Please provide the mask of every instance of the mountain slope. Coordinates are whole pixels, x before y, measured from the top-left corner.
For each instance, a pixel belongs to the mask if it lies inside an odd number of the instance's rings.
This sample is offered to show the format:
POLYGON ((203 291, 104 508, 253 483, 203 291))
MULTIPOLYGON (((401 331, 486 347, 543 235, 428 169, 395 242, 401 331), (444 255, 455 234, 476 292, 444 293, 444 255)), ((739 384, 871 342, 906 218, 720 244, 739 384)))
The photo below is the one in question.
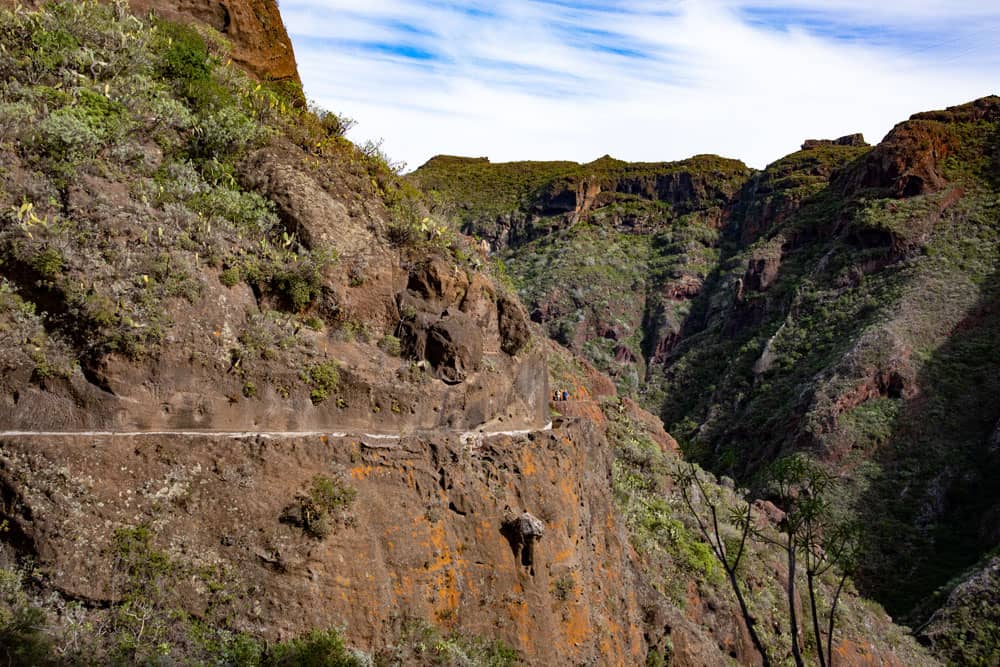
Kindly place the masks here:
POLYGON ((947 596, 947 589, 934 593, 998 545, 992 521, 997 509, 995 433, 999 419, 996 330, 1000 98, 989 97, 958 107, 915 115, 871 149, 856 135, 833 141, 807 141, 801 150, 757 171, 692 170, 691 162, 658 167, 665 171, 687 170, 709 182, 679 209, 675 194, 646 189, 638 224, 629 224, 619 202, 588 198, 588 166, 566 168, 567 176, 550 177, 520 199, 517 211, 501 214, 479 201, 517 165, 476 165, 481 192, 443 187, 437 158, 415 172, 411 178, 437 196, 439 211, 455 210, 469 230, 492 239, 491 230, 511 219, 533 232, 499 250, 531 313, 555 338, 583 354, 615 378, 619 388, 659 415, 690 457, 751 484, 775 459, 800 450, 823 461, 852 488, 840 501, 869 527, 862 589, 887 604, 891 612, 921 623, 947 596), (546 210, 540 193, 562 188, 567 212, 546 210))
MULTIPOLYGON (((731 592, 683 503, 675 473, 687 469, 658 419, 616 395, 613 383, 586 362, 541 335, 481 245, 460 234, 377 154, 363 152, 343 138, 344 118, 299 107, 295 93, 257 81, 229 63, 232 45, 211 26, 132 17, 118 4, 62 2, 36 13, 0 11, 0 165, 0 364, 0 656, 12 663, 397 664, 529 664, 580 663, 718 665, 759 661, 731 592), (549 403, 549 388, 572 389, 572 400, 549 403)), ((701 239, 672 281, 709 280, 717 239, 748 173, 742 164, 705 155, 678 165, 623 165, 607 158, 587 167, 580 207, 575 204, 579 173, 562 171, 532 190, 547 209, 583 218, 603 209, 623 245, 665 210, 701 239)), ((847 586, 833 643, 845 664, 936 664, 888 615, 847 586)), ((782 553, 755 541, 741 576, 773 660, 789 657, 782 553)), ((774 537, 780 526, 765 505, 751 513, 761 533, 774 537)), ((710 495, 736 502, 732 482, 703 478, 710 495)), ((831 576, 819 582, 821 610, 829 605, 837 582, 831 576)))

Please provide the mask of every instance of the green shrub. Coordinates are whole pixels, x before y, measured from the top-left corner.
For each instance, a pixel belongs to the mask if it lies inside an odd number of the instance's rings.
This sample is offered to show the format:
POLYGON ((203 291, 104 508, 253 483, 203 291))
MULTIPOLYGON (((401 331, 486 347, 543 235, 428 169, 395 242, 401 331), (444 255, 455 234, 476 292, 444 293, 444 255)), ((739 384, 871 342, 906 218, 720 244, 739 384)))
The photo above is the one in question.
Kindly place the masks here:
POLYGON ((267 234, 279 224, 274 203, 258 194, 228 187, 215 187, 195 194, 186 202, 188 208, 209 217, 218 216, 225 219, 240 228, 259 234, 267 234))
MULTIPOLYGON (((43 610, 31 604, 24 588, 24 579, 21 571, 0 568, 0 662, 9 665, 46 665, 55 664, 53 647, 50 640, 45 634, 46 616, 43 610)), ((0 521, 0 533, 5 525, 0 521)))
POLYGON ((567 601, 575 588, 576 584, 572 576, 567 574, 560 577, 552 582, 551 589, 552 594, 558 601, 567 601))
POLYGON ((52 247, 41 250, 32 257, 30 261, 32 267, 40 276, 46 280, 51 281, 59 276, 64 266, 64 260, 59 250, 52 247))
POLYGON ((39 27, 32 35, 31 39, 34 47, 32 58, 35 65, 48 70, 53 70, 61 66, 70 64, 75 51, 79 48, 80 44, 73 35, 62 29, 47 29, 39 27))
POLYGON ((206 80, 210 77, 212 70, 209 51, 206 42, 194 28, 185 25, 162 21, 157 24, 157 29, 166 40, 168 45, 162 56, 158 69, 160 74, 183 83, 188 83, 206 80))
POLYGON ((81 114, 70 108, 63 108, 52 113, 39 123, 36 147, 42 154, 57 164, 63 164, 70 167, 85 158, 94 155, 102 142, 102 138, 81 114))
POLYGON ((393 335, 387 335, 379 341, 379 347, 390 356, 399 357, 402 352, 402 347, 401 340, 397 337, 393 335))
POLYGON ((319 404, 326 400, 336 389, 340 380, 339 371, 339 367, 336 361, 332 360, 311 366, 306 372, 306 379, 311 388, 310 398, 314 404, 319 404))
POLYGON ((344 512, 353 502, 357 494, 356 490, 335 479, 322 475, 317 475, 311 481, 307 491, 296 496, 297 503, 287 508, 280 519, 284 522, 299 526, 310 536, 318 540, 324 540, 332 531, 331 514, 344 512))
POLYGON ((264 664, 270 667, 361 667, 363 663, 348 651, 340 634, 335 628, 328 630, 314 630, 301 637, 277 644, 267 657, 264 664))
POLYGON ((269 134, 268 129, 250 118, 236 106, 224 106, 216 110, 208 111, 200 115, 197 121, 191 147, 192 155, 203 158, 226 158, 241 154, 248 149, 259 145, 269 134))
POLYGON ((228 267, 222 271, 220 275, 220 282, 227 287, 232 287, 239 283, 240 279, 240 270, 236 267, 228 267))
POLYGON ((406 664, 461 665, 471 667, 511 667, 522 664, 516 651, 502 640, 492 641, 481 637, 455 633, 443 634, 441 630, 421 620, 410 619, 404 622, 400 635, 395 643, 375 654, 375 664, 381 666, 406 664))
POLYGON ((32 125, 34 125, 36 112, 34 107, 26 102, 2 102, 0 106, 0 140, 18 140, 25 136, 32 125))
POLYGON ((86 88, 79 88, 75 94, 75 99, 71 111, 88 125, 97 134, 103 139, 114 138, 123 132, 128 122, 127 111, 121 103, 111 100, 107 96, 86 88))
POLYGON ((350 505, 356 497, 357 493, 355 489, 344 486, 338 481, 322 475, 318 475, 312 479, 309 496, 314 505, 328 512, 337 511, 350 505))

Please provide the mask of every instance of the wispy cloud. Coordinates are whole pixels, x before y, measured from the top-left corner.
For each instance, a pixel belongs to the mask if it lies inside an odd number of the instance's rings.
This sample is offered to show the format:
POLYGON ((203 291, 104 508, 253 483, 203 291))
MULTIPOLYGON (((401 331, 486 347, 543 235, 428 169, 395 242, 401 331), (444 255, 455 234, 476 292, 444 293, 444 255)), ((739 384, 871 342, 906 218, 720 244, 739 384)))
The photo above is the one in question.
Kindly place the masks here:
POLYGON ((627 0, 613 3, 578 0, 510 0, 503 2, 428 0, 282 0, 281 9, 294 43, 307 94, 322 106, 358 119, 354 139, 383 137, 388 154, 415 167, 436 153, 487 155, 495 161, 522 159, 567 159, 587 161, 606 153, 628 160, 675 160, 700 152, 718 152, 760 166, 791 151, 806 137, 831 137, 861 130, 873 142, 910 113, 958 103, 1000 90, 1000 5, 966 0, 899 0, 889 3, 855 0, 627 0))

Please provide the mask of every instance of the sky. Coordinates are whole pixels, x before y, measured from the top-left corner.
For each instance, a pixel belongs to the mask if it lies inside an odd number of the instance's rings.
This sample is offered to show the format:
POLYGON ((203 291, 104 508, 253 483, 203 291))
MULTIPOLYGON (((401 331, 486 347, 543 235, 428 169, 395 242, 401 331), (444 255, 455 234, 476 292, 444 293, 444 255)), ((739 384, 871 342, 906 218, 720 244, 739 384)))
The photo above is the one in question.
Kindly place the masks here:
POLYGON ((307 97, 321 107, 357 121, 349 136, 353 141, 381 140, 384 153, 411 171, 436 154, 487 156, 494 162, 518 160, 571 160, 585 163, 607 154, 628 161, 667 161, 707 152, 737 158, 758 169, 793 151, 807 138, 834 138, 859 131, 875 144, 896 124, 918 111, 942 108, 1000 92, 1000 0, 626 0, 618 2, 583 0, 509 0, 497 2, 433 0, 280 0, 280 8, 293 43, 307 97))

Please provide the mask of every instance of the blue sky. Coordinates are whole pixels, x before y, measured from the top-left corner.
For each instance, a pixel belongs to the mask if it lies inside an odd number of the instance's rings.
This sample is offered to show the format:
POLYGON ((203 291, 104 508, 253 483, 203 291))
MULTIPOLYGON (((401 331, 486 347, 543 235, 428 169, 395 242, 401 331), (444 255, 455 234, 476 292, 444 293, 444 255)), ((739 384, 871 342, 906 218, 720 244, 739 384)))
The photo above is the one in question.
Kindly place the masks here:
POLYGON ((353 140, 382 139, 387 154, 415 168, 437 153, 491 157, 493 161, 553 159, 589 161, 607 153, 625 160, 675 160, 699 153, 719 153, 760 167, 796 149, 803 139, 834 137, 861 131, 872 144, 912 113, 956 104, 1000 91, 1000 0, 627 0, 601 3, 584 0, 511 0, 504 2, 429 0, 281 0, 281 10, 293 41, 307 95, 323 107, 356 119, 353 140))

